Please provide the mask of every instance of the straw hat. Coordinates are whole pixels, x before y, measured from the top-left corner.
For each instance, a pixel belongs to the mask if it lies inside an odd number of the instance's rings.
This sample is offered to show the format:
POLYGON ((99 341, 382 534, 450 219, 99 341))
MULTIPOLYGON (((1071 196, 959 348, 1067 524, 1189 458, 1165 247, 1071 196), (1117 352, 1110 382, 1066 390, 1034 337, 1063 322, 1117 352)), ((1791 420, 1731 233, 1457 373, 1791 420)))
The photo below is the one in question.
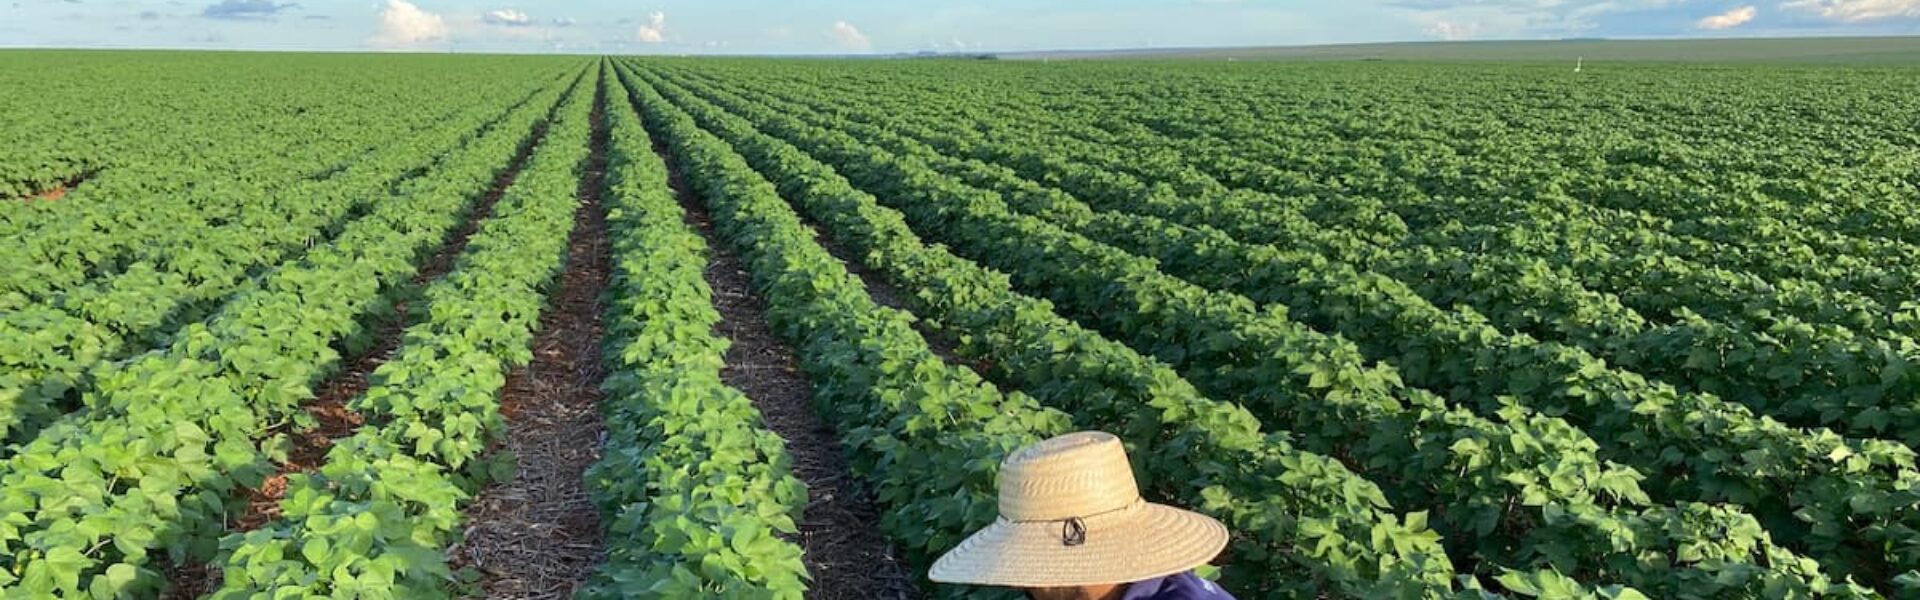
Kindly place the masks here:
POLYGON ((970 537, 936 561, 928 575, 934 582, 1034 588, 1130 583, 1183 572, 1213 559, 1228 542, 1228 530, 1218 521, 1199 514, 1142 500, 1120 439, 1105 432, 1080 432, 1052 438, 1014 452, 1003 462, 999 477, 999 519, 970 537))

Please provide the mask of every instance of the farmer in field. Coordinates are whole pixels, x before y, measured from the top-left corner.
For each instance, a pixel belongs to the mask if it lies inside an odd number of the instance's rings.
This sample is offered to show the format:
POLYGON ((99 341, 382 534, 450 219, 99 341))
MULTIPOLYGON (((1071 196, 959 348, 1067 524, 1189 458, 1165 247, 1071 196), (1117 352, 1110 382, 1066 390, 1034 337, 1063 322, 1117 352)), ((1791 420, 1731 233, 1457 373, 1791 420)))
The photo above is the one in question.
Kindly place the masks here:
POLYGON ((1104 432, 1082 432, 1052 438, 1013 452, 1003 463, 999 477, 999 518, 936 561, 928 575, 935 582, 1020 588, 1036 600, 1233 600, 1232 596, 1217 585, 1193 574, 1191 570, 1217 556, 1229 539, 1224 525, 1207 516, 1142 500, 1120 439, 1104 432))

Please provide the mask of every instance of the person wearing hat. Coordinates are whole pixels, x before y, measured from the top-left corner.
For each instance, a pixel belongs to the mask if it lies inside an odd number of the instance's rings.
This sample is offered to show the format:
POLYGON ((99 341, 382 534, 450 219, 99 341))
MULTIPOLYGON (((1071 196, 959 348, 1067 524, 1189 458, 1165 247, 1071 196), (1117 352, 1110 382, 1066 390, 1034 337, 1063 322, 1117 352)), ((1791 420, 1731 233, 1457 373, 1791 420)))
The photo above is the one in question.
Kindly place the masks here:
POLYGON ((999 477, 999 518, 936 560, 928 575, 934 582, 1020 588, 1037 600, 1234 600, 1228 592, 1191 572, 1220 554, 1229 539, 1225 526, 1209 516, 1142 500, 1121 440, 1105 432, 1081 432, 1050 438, 1014 452, 1003 461, 999 477))

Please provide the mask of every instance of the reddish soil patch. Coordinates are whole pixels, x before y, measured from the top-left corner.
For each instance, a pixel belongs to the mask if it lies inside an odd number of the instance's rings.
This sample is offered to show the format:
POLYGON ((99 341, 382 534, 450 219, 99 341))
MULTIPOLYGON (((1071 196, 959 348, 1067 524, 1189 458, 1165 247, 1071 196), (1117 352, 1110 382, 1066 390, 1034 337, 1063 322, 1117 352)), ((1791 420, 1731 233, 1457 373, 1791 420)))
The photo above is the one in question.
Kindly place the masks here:
POLYGON ((591 118, 593 133, 586 172, 577 189, 579 203, 562 280, 541 317, 530 366, 509 375, 500 403, 509 431, 500 449, 511 452, 519 464, 513 479, 487 487, 467 510, 469 525, 462 544, 448 552, 457 567, 474 568, 480 575, 476 590, 490 598, 568 598, 588 581, 594 567, 603 561, 602 527, 584 482, 584 471, 599 459, 603 431, 599 407, 606 370, 601 360, 603 297, 612 267, 601 200, 605 185, 607 135, 604 95, 597 93, 591 118))
POLYGON ((56 184, 49 189, 25 196, 17 199, 25 202, 49 202, 61 200, 69 194, 74 189, 95 175, 98 171, 90 171, 74 175, 56 184))
POLYGON ((25 199, 30 202, 37 201, 56 201, 65 197, 71 191, 68 186, 62 185, 41 193, 30 196, 25 199))
MULTIPOLYGON (((274 474, 265 479, 260 487, 245 489, 249 500, 246 512, 232 518, 228 524, 230 531, 241 532, 250 531, 265 525, 280 515, 279 501, 284 498, 289 474, 313 472, 324 464, 326 454, 335 440, 349 436, 364 422, 363 417, 347 408, 346 402, 365 390, 368 375, 393 352, 392 340, 399 336, 387 337, 383 329, 382 345, 360 356, 349 369, 330 381, 322 396, 302 408, 318 422, 314 428, 291 433, 291 446, 287 462, 274 474), (351 381, 332 385, 343 380, 351 381)), ((396 310, 404 313, 404 306, 397 305, 396 310)))

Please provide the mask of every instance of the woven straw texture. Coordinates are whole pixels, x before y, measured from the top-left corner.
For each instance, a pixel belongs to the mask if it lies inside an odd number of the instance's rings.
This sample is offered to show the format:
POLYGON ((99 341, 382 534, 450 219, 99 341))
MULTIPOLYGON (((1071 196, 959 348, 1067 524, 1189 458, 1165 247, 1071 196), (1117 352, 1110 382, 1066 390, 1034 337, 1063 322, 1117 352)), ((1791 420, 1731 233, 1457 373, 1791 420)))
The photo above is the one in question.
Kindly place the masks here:
POLYGON ((1058 587, 1139 581, 1186 571, 1215 557, 1228 542, 1228 531, 1215 519, 1187 511, 1142 501, 1119 438, 1100 432, 1082 432, 1049 439, 1014 453, 1001 465, 999 498, 1000 518, 936 561, 928 576, 936 582, 1019 587, 1058 587), (1078 535, 1069 519, 1077 519, 1085 534, 1078 535))

